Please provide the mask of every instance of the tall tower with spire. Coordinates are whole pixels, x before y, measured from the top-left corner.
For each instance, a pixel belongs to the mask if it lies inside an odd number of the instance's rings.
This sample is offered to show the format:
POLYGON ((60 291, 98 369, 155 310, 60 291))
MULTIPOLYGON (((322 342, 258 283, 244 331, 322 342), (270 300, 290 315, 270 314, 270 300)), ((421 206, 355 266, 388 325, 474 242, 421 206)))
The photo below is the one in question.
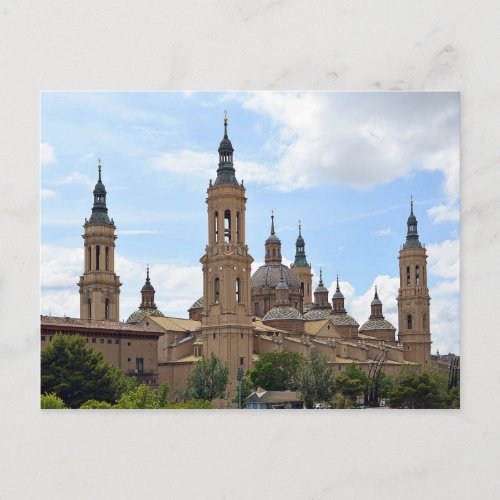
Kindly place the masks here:
POLYGON ((313 307, 312 294, 312 278, 311 265, 308 263, 305 252, 305 242, 301 234, 301 224, 299 220, 299 233, 296 242, 296 249, 295 260, 290 266, 293 272, 299 281, 303 298, 303 310, 306 312, 313 307))
POLYGON ((322 278, 322 270, 320 267, 320 277, 318 286, 314 292, 315 301, 314 308, 317 309, 332 309, 329 303, 328 298, 329 291, 324 285, 322 278))
POLYGON ((411 199, 411 210, 407 223, 407 235, 406 240, 399 253, 400 285, 397 301, 398 305, 399 340, 403 345, 406 360, 418 363, 424 366, 431 364, 431 337, 429 323, 429 312, 430 298, 427 283, 427 258, 426 249, 420 244, 417 228, 417 220, 413 212, 413 199, 411 199))
POLYGON ((99 159, 98 166, 99 177, 93 192, 94 202, 91 215, 89 220, 85 219, 83 239, 84 239, 84 273, 80 277, 78 285, 80 289, 80 319, 86 319, 119 321, 119 297, 121 284, 118 277, 114 271, 114 255, 116 235, 114 221, 109 218, 106 203, 106 190, 101 178, 101 163, 99 159))
POLYGON ((202 315, 202 328, 205 357, 212 353, 223 361, 230 363, 230 375, 229 392, 235 388, 238 367, 246 371, 252 367, 253 345, 250 278, 252 258, 249 254, 245 239, 245 217, 246 205, 245 188, 236 179, 233 161, 233 148, 227 133, 227 115, 224 119, 224 135, 219 148, 219 163, 215 182, 209 185, 206 202, 208 206, 208 243, 205 250, 205 254, 200 260, 203 270, 203 286, 204 308, 202 315))

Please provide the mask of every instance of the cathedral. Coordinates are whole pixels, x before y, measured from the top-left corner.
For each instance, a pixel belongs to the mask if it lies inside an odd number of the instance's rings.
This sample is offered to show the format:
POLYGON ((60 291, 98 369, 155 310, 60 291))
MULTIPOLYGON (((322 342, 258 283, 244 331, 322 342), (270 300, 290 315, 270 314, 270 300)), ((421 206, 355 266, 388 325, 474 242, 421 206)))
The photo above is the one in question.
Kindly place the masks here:
POLYGON ((294 261, 289 268, 282 261, 281 241, 275 231, 274 212, 271 217, 270 232, 264 244, 265 263, 252 274, 251 267, 253 260, 246 242, 246 187, 238 181, 233 160, 234 150, 228 135, 228 124, 225 116, 223 137, 218 149, 219 160, 215 181, 210 180, 207 192, 208 233, 205 251, 200 260, 203 279, 203 295, 193 303, 186 318, 167 317, 155 305, 155 293, 148 267, 138 309, 124 322, 119 321, 120 278, 115 274, 114 258, 116 225, 108 215, 105 186, 102 181, 100 160, 91 216, 84 224, 84 252, 83 273, 78 284, 80 296, 80 319, 42 317, 42 346, 54 332, 85 335, 90 347, 100 349, 108 360, 130 375, 149 375, 144 379, 153 386, 168 381, 173 391, 185 388, 187 375, 195 362, 213 354, 230 365, 229 395, 234 392, 238 369, 249 370, 264 352, 290 350, 305 354, 311 349, 316 349, 327 357, 337 374, 354 361, 368 373, 376 365, 390 375, 397 373, 402 365, 413 364, 423 366, 431 364, 431 341, 429 308, 430 298, 427 283, 427 254, 419 239, 412 199, 407 224, 406 239, 399 252, 398 329, 385 319, 376 286, 366 321, 361 324, 348 313, 338 278, 331 301, 320 270, 319 285, 313 290, 311 265, 307 259, 302 229, 299 222, 294 261))

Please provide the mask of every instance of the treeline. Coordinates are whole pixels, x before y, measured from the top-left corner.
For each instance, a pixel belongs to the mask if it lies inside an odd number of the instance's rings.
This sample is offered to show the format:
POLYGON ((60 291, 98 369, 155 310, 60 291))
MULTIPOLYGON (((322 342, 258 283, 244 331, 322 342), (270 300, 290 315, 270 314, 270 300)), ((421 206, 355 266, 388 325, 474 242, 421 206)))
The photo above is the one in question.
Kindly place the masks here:
MULTIPOLYGON (((195 363, 188 376, 187 389, 171 395, 168 384, 163 384, 157 390, 124 375, 120 370, 104 360, 101 352, 88 348, 83 337, 76 336, 55 335, 51 344, 42 350, 41 365, 41 408, 124 409, 204 409, 213 408, 213 399, 226 399, 229 376, 229 366, 212 355, 195 363)), ((311 348, 306 356, 290 351, 264 353, 259 358, 252 369, 243 374, 233 399, 235 405, 240 401, 239 389, 242 401, 258 387, 271 391, 297 391, 308 409, 320 404, 332 408, 355 408, 367 405, 376 406, 383 402, 391 408, 460 408, 460 388, 457 377, 451 386, 447 377, 432 370, 421 371, 411 365, 402 368, 396 376, 390 377, 379 371, 374 377, 369 376, 355 363, 350 363, 340 374, 334 374, 333 367, 325 356, 311 348)))

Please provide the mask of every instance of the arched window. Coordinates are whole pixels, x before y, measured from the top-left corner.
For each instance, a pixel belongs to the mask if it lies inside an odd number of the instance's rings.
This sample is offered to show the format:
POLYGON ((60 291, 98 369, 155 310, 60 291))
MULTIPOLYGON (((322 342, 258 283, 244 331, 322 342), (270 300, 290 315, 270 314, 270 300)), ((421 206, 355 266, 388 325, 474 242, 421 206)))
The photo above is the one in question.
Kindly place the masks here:
POLYGON ((426 313, 423 313, 423 328, 426 329, 428 328, 427 321, 427 317, 426 313))
POLYGON ((219 278, 215 278, 214 283, 214 301, 215 303, 219 303, 220 295, 220 283, 219 278))
POLYGON ((214 214, 214 232, 215 242, 218 242, 218 212, 217 210, 214 214))
POLYGON ((91 268, 92 253, 90 245, 88 248, 88 269, 90 272, 91 268))
POLYGON ((304 284, 302 281, 300 285, 301 287, 301 294, 303 297, 304 293, 304 284))
POLYGON ((106 247, 105 250, 105 270, 108 271, 109 271, 109 247, 106 247))
POLYGON ((407 327, 408 329, 412 329, 412 315, 410 314, 408 315, 407 316, 407 327))
POLYGON ((92 316, 91 311, 91 301, 90 297, 87 301, 88 311, 88 317, 90 320, 92 316))
POLYGON ((225 242, 228 243, 231 241, 231 214, 230 210, 225 210, 224 215, 224 232, 225 242))
POLYGON ((108 320, 109 320, 109 308, 110 304, 109 303, 109 299, 105 299, 105 319, 108 320))
POLYGON ((240 241, 240 215, 238 211, 236 214, 236 242, 239 243, 240 241))
POLYGON ((416 265, 415 271, 416 273, 416 285, 419 285, 420 281, 419 269, 419 265, 416 265))
POLYGON ((240 278, 237 278, 236 281, 236 301, 237 303, 241 303, 241 285, 240 278))
POLYGON ((276 256, 276 250, 274 249, 273 248, 272 253, 273 257, 276 256))
POLYGON ((100 260, 100 245, 96 246, 96 270, 99 270, 100 260))
POLYGON ((410 268, 408 265, 406 269, 407 279, 407 286, 410 286, 410 268))

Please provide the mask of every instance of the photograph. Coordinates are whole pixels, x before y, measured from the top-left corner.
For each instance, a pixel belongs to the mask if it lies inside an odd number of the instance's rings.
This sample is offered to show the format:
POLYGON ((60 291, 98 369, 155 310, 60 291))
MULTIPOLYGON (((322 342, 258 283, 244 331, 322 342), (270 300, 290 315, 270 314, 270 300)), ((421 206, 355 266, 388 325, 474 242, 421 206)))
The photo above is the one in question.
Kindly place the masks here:
POLYGON ((303 409, 325 410, 460 409, 460 92, 450 91, 185 91, 44 91, 40 93, 41 236, 40 407, 44 409, 303 409))

